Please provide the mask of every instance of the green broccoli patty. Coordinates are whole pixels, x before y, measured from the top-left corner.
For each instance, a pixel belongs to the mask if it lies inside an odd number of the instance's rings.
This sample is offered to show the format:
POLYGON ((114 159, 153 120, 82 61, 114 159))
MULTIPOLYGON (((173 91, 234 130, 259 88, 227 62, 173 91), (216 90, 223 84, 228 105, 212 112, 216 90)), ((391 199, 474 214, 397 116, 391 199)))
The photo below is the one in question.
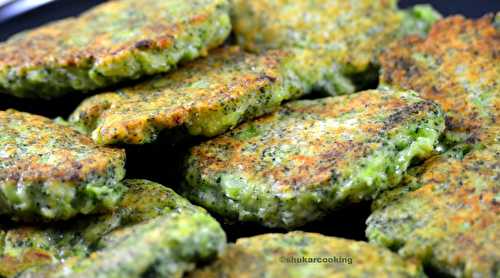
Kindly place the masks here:
POLYGON ((0 214, 7 215, 18 221, 35 221, 67 219, 79 213, 88 214, 113 207, 121 195, 123 187, 120 183, 125 174, 125 154, 123 150, 98 146, 89 138, 68 127, 57 124, 46 118, 12 110, 0 111, 0 214))
POLYGON ((114 211, 106 214, 89 216, 55 224, 48 227, 26 226, 5 227, 0 234, 0 275, 10 277, 27 269, 21 276, 26 277, 138 277, 148 274, 164 275, 161 277, 177 277, 187 270, 191 270, 196 262, 208 260, 216 255, 225 245, 225 234, 217 222, 207 214, 204 209, 194 206, 170 189, 156 183, 145 180, 125 180, 124 184, 128 189, 114 211))
POLYGON ((382 85, 418 91, 422 98, 430 99, 440 104, 446 114, 448 131, 447 138, 456 141, 481 142, 486 143, 493 142, 500 143, 500 68, 500 28, 494 25, 494 20, 492 14, 477 20, 470 20, 458 15, 441 20, 432 27, 428 37, 424 38, 414 36, 408 37, 391 45, 381 56, 382 71, 380 80, 382 85))
POLYGON ((377 247, 364 242, 324 236, 316 233, 291 232, 286 234, 267 234, 246 238, 238 239, 236 243, 229 245, 224 253, 212 264, 188 274, 189 278, 201 277, 205 278, 220 277, 230 278, 237 277, 255 278, 260 277, 288 277, 292 278, 311 277, 425 277, 420 265, 405 261, 397 255, 384 248, 377 247))
POLYGON ((377 75, 378 55, 387 44, 407 34, 414 34, 425 35, 430 25, 441 16, 429 6, 417 6, 407 11, 398 10, 396 0, 300 0, 293 1, 279 0, 233 0, 231 5, 233 29, 239 44, 251 51, 260 51, 270 49, 287 49, 294 52, 297 59, 304 60, 309 59, 320 71, 328 73, 329 77, 325 82, 319 82, 314 85, 332 95, 351 93, 364 86, 368 82, 377 81, 377 75))
POLYGON ((214 136, 220 134, 242 122, 275 110, 285 100, 299 97, 312 90, 312 85, 326 76, 306 60, 299 63, 289 52, 279 51, 271 51, 257 55, 243 52, 237 47, 228 47, 215 50, 208 57, 191 62, 174 72, 154 78, 136 86, 94 96, 84 101, 70 117, 69 121, 89 133, 98 144, 112 144, 116 143, 137 144, 149 143, 156 140, 160 132, 172 130, 179 127, 190 135, 214 136))
POLYGON ((350 95, 313 100, 296 101, 286 104, 277 112, 243 124, 230 132, 192 148, 186 162, 185 181, 181 190, 192 200, 230 220, 250 221, 273 227, 293 228, 317 219, 345 203, 371 199, 380 192, 397 185, 412 160, 416 158, 423 159, 431 154, 444 127, 444 119, 439 106, 432 102, 420 99, 412 92, 372 90, 350 95))
POLYGON ((500 226, 499 190, 500 172, 500 145, 494 144, 487 147, 473 147, 472 151, 463 155, 464 151, 455 149, 426 161, 424 165, 420 166, 416 174, 405 179, 407 186, 386 192, 374 203, 372 215, 367 220, 368 227, 366 233, 370 242, 391 248, 405 258, 415 258, 423 261, 424 265, 436 272, 458 277, 500 277, 500 226))
POLYGON ((229 4, 226 0, 117 0, 104 3, 84 13, 78 17, 61 20, 14 36, 5 43, 0 44, 0 91, 20 97, 41 98, 52 98, 60 96, 71 91, 87 91, 105 87, 129 79, 136 79, 142 76, 168 71, 181 61, 191 60, 201 55, 206 55, 207 51, 221 44, 230 33, 229 4))

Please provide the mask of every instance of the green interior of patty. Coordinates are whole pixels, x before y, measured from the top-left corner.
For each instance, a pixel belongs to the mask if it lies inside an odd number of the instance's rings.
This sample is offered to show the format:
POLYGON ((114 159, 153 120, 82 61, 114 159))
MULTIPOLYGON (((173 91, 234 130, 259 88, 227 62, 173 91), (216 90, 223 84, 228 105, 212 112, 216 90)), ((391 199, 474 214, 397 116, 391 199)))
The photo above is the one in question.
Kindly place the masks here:
POLYGON ((6 200, 1 203, 12 204, 2 209, 1 213, 13 213, 13 219, 25 221, 32 220, 36 220, 42 217, 46 219, 67 219, 79 213, 86 214, 93 212, 111 209, 125 191, 125 187, 119 182, 125 175, 125 171, 122 166, 115 169, 110 169, 112 173, 110 177, 102 177, 98 176, 91 178, 84 185, 71 182, 53 181, 22 183, 7 181, 0 182, 0 199, 6 200))
POLYGON ((136 79, 142 76, 165 72, 169 70, 180 62, 191 60, 203 54, 205 50, 221 44, 230 33, 231 25, 226 6, 218 6, 217 11, 210 16, 206 23, 189 32, 183 32, 175 38, 175 43, 167 48, 142 48, 131 49, 123 58, 115 59, 109 63, 97 63, 91 59, 84 59, 75 66, 60 66, 56 65, 41 67, 33 67, 24 69, 6 68, 0 71, 0 87, 6 88, 14 95, 18 97, 32 97, 51 98, 60 96, 72 90, 87 91, 112 85, 126 79, 136 79))
POLYGON ((187 196, 217 213, 230 219, 243 221, 258 222, 267 226, 291 228, 299 226, 321 217, 347 200, 355 202, 365 199, 371 199, 381 192, 397 185, 413 159, 427 157, 432 154, 434 148, 437 144, 439 136, 444 128, 444 120, 442 115, 434 115, 427 120, 422 122, 409 123, 392 131, 382 143, 380 148, 361 160, 353 161, 350 170, 335 174, 328 183, 299 189, 298 191, 284 192, 275 191, 268 186, 248 183, 237 176, 226 173, 222 175, 218 184, 211 184, 201 179, 195 168, 188 168, 186 175, 186 183, 182 186, 187 196))
POLYGON ((372 198, 382 191, 392 186, 399 184, 404 174, 414 159, 422 159, 427 157, 432 154, 435 146, 437 145, 440 133, 436 126, 430 127, 423 126, 419 124, 413 124, 398 133, 388 141, 386 146, 361 161, 353 168, 350 180, 344 183, 337 195, 341 198, 347 198, 355 201, 359 201, 367 197, 358 194, 358 192, 372 192, 372 198))

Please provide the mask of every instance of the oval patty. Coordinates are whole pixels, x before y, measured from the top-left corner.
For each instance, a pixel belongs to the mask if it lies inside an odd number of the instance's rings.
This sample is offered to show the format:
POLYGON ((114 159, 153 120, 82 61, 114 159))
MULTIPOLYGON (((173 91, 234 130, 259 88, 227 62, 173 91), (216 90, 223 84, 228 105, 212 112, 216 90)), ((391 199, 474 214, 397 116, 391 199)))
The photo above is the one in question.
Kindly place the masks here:
POLYGON ((403 260, 402 258, 388 250, 362 242, 320 235, 315 233, 292 232, 285 234, 267 234, 246 238, 239 238, 235 244, 229 245, 224 253, 213 263, 186 276, 192 278, 198 277, 202 278, 223 277, 229 278, 238 277, 254 278, 261 277, 273 278, 284 277, 298 278, 306 277, 425 277, 420 266, 403 260))
POLYGON ((298 97, 311 91, 313 84, 324 77, 320 71, 306 62, 299 64, 291 60, 291 53, 284 51, 271 51, 257 55, 243 52, 237 47, 228 47, 215 50, 208 57, 188 63, 175 72, 154 78, 132 87, 94 96, 86 100, 74 111, 69 120, 89 133, 98 144, 112 144, 116 143, 137 144, 149 143, 156 140, 160 132, 179 128, 191 135, 213 136, 218 135, 244 121, 275 110, 285 100, 298 97))
POLYGON ((207 50, 221 44, 230 33, 229 5, 226 0, 121 0, 106 2, 84 13, 78 17, 61 20, 14 36, 5 43, 0 44, 0 92, 5 92, 19 97, 42 98, 53 98, 72 91, 88 91, 109 86, 124 80, 136 79, 142 76, 168 71, 181 61, 191 60, 201 55, 206 55, 207 50))
POLYGON ((120 180, 125 176, 125 154, 123 150, 98 146, 89 138, 68 127, 54 123, 52 120, 43 117, 10 110, 0 112, 0 214, 7 215, 18 221, 37 221, 67 219, 79 213, 87 214, 110 208, 118 201, 123 189, 120 180))
POLYGON ((439 106, 430 101, 423 100, 410 92, 377 91, 373 90, 352 95, 314 100, 295 101, 285 105, 277 112, 243 124, 232 131, 193 148, 186 162, 186 181, 182 187, 186 196, 205 207, 229 219, 258 222, 266 226, 292 228, 320 218, 332 210, 345 203, 371 199, 379 192, 397 185, 412 160, 418 158, 424 158, 430 155, 444 126, 444 120, 439 106))
POLYGON ((292 1, 282 0, 233 0, 231 13, 234 32, 239 44, 249 50, 258 52, 269 49, 287 49, 294 52, 295 59, 312 62, 320 71, 328 74, 329 78, 314 85, 332 95, 352 93, 377 81, 378 54, 389 43, 406 34, 425 34, 430 25, 441 16, 429 6, 417 6, 407 11, 398 10, 396 0, 296 0, 292 1))

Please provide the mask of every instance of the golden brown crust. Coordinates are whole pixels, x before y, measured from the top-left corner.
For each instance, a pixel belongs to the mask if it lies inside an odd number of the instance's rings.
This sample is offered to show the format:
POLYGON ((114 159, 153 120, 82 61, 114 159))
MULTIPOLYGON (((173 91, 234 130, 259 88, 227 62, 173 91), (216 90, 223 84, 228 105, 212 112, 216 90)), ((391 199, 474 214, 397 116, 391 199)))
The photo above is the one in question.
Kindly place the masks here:
POLYGON ((122 0, 103 3, 77 17, 65 19, 28 31, 16 35, 0 46, 0 87, 17 96, 50 98, 74 90, 86 91, 104 87, 128 79, 136 79, 141 76, 167 71, 181 60, 190 60, 201 55, 206 55, 207 51, 222 43, 229 33, 230 27, 228 11, 228 4, 226 0, 122 0))
POLYGON ((348 202, 357 202, 371 198, 379 192, 397 185, 413 157, 424 158, 429 156, 444 126, 444 119, 439 106, 431 101, 416 97, 415 92, 372 90, 344 96, 291 102, 283 106, 278 111, 245 123, 227 133, 192 148, 186 163, 186 181, 183 188, 187 196, 229 219, 258 222, 268 226, 292 228, 319 218, 328 212, 348 202))
POLYGON ((110 167, 118 164, 125 159, 125 151, 120 149, 98 146, 89 138, 68 127, 61 126, 46 118, 12 110, 0 111, 0 125, 2 129, 1 141, 2 161, 0 165, 0 179, 5 182, 10 181, 16 182, 21 180, 25 182, 44 182, 50 180, 64 182, 83 182, 91 175, 107 175, 110 167))
POLYGON ((57 124, 51 120, 43 117, 13 110, 0 111, 0 181, 0 214, 8 214, 19 220, 27 221, 36 219, 35 214, 47 219, 66 219, 78 213, 89 213, 104 207, 108 208, 115 203, 120 195, 122 186, 118 183, 124 176, 125 150, 97 146, 92 140, 69 127, 57 124))
POLYGON ((0 259, 0 272, 7 277, 15 277, 15 275, 26 269, 40 265, 49 264, 54 261, 53 256, 49 252, 42 250, 34 250, 28 250, 18 257, 4 257, 0 259))
MULTIPOLYGON (((154 4, 157 0, 138 0, 134 1, 108 1, 105 5, 101 5, 76 18, 63 20, 43 26, 32 31, 28 31, 17 35, 3 45, 0 54, 0 64, 4 67, 19 67, 42 66, 48 62, 56 64, 62 67, 67 66, 72 66, 87 62, 108 63, 114 59, 119 59, 125 50, 131 50, 145 48, 165 48, 172 45, 176 34, 184 27, 169 21, 161 20, 163 13, 158 4, 154 4), (115 23, 116 32, 103 32, 101 28, 106 28, 103 23, 115 23), (150 20, 145 22, 140 12, 136 14, 120 14, 124 11, 143 11, 150 20), (120 32, 129 32, 126 30, 134 30, 135 34, 129 39, 120 38, 120 32), (88 37, 75 37, 75 31, 80 32, 88 37), (102 22, 104 15, 115 18, 104 18, 111 22, 102 22), (155 18, 159 20, 151 20, 155 18)), ((207 14, 195 14, 182 23, 189 24, 201 24, 207 19, 207 14)))
POLYGON ((498 267, 500 252, 498 248, 500 241, 500 208, 498 199, 500 176, 500 145, 494 144, 482 149, 476 149, 462 157, 454 155, 443 155, 427 161, 422 167, 420 174, 414 178, 418 188, 408 193, 384 195, 367 222, 368 226, 367 235, 370 241, 396 249, 405 257, 418 258, 440 272, 451 274, 456 277, 497 277, 500 273, 498 267))
POLYGON ((161 131, 181 127, 186 128, 189 134, 194 135, 213 136, 221 133, 246 119, 252 118, 273 110, 283 101, 305 93, 299 85, 288 82, 286 74, 286 62, 290 54, 284 51, 271 51, 258 55, 246 53, 236 47, 227 47, 212 51, 210 56, 189 63, 173 73, 161 76, 130 88, 121 89, 117 91, 94 96, 84 101, 70 117, 70 121, 82 127, 89 132, 97 143, 104 144, 122 143, 135 144, 149 143, 155 140, 161 131))
POLYGON ((213 278, 217 277, 234 278, 250 278, 267 277, 272 278, 287 277, 423 277, 422 266, 404 260, 395 254, 384 248, 374 246, 364 242, 324 236, 320 234, 300 232, 296 231, 285 234, 265 234, 247 238, 239 238, 235 244, 229 245, 224 253, 213 263, 203 268, 197 269, 186 277, 213 278))
POLYGON ((448 115, 447 123, 450 130, 470 134, 470 141, 480 140, 486 142, 499 141, 498 135, 500 131, 499 123, 500 105, 500 83, 497 79, 500 75, 500 32, 492 23, 493 16, 489 15, 477 20, 468 20, 461 16, 453 16, 440 21, 433 26, 427 38, 409 37, 395 44, 381 56, 382 71, 381 82, 385 84, 414 90, 420 93, 422 97, 433 100, 440 104, 448 115))
POLYGON ((319 0, 313 1, 255 0, 251 1, 241 0, 234 0, 233 10, 232 8, 234 31, 241 44, 251 50, 286 48, 308 49, 316 53, 318 59, 329 60, 330 66, 339 65, 348 65, 358 71, 366 69, 374 59, 381 46, 393 40, 404 15, 398 12, 396 1, 392 0, 319 0))
POLYGON ((278 112, 245 124, 231 132, 193 148, 191 154, 203 170, 202 175, 207 177, 219 172, 226 172, 230 169, 244 171, 248 178, 267 180, 264 184, 271 185, 279 192, 286 192, 324 185, 335 175, 335 171, 342 172, 344 168, 351 166, 351 162, 358 159, 380 147, 382 143, 377 141, 378 137, 396 127, 409 124, 407 118, 420 119, 437 110, 434 104, 400 94, 381 93, 376 91, 366 91, 352 97, 327 98, 315 101, 300 101, 287 104, 278 112), (355 119, 345 122, 339 119, 343 115, 356 115, 355 119), (257 130, 253 137, 246 137, 243 133, 253 129, 257 130), (276 160, 283 163, 272 163, 276 160), (282 146, 289 146, 288 150, 282 146))

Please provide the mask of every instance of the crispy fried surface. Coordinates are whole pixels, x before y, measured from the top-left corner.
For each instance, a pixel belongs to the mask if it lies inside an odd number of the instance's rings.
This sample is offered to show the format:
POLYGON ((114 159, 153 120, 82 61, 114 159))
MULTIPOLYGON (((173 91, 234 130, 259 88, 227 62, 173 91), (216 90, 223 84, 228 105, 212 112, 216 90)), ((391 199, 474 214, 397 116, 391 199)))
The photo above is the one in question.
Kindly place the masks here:
POLYGON ((113 84, 125 79, 135 79, 143 75, 167 71, 181 60, 190 60, 201 55, 206 55, 207 50, 221 44, 230 32, 229 8, 226 0, 121 0, 106 2, 84 13, 80 16, 59 21, 17 35, 0 45, 0 90, 22 97, 37 97, 48 98, 58 96, 73 90, 87 91, 113 84))
POLYGON ((349 0, 300 0, 296 1, 274 0, 232 0, 232 15, 233 29, 239 43, 247 49, 254 51, 261 51, 267 49, 292 49, 298 58, 305 53, 312 58, 317 67, 324 71, 332 71, 331 78, 322 83, 315 84, 321 89, 332 95, 351 93, 371 82, 371 76, 376 76, 377 55, 384 46, 399 37, 408 33, 425 33, 428 26, 441 16, 429 6, 420 7, 408 12, 398 10, 396 0, 349 0))
POLYGON ((60 264, 44 268, 41 272, 35 270, 24 273, 19 277, 66 277, 70 278, 79 277, 83 278, 90 277, 125 277, 136 278, 148 276, 155 277, 182 277, 185 272, 194 269, 196 263, 213 259, 223 248, 225 244, 225 236, 224 232, 218 223, 206 213, 191 214, 180 210, 180 212, 158 217, 149 221, 116 231, 102 239, 106 242, 103 248, 91 253, 87 258, 78 258, 74 257, 60 264))
POLYGON ((94 96, 84 101, 70 117, 70 121, 91 133, 94 140, 101 144, 123 143, 134 144, 148 143, 155 140, 161 131, 167 131, 177 127, 185 128, 190 135, 215 136, 243 121, 276 109, 282 101, 299 96, 311 90, 310 79, 316 79, 316 70, 306 67, 301 69, 306 72, 311 71, 304 79, 294 74, 294 66, 287 63, 290 53, 279 51, 271 51, 261 55, 244 53, 237 47, 229 47, 216 50, 209 57, 191 62, 175 72, 145 82, 134 87, 94 96))
POLYGON ((93 143, 91 139, 67 127, 57 124, 46 118, 12 110, 0 111, 0 183, 0 213, 9 215, 19 220, 25 221, 38 218, 53 219, 66 219, 78 213, 89 213, 95 210, 113 206, 119 197, 121 192, 119 182, 124 176, 125 154, 123 150, 97 146, 93 143))
POLYGON ((387 246, 395 250, 404 257, 421 259, 426 265, 440 272, 450 274, 456 277, 496 277, 500 274, 498 266, 500 259, 499 249, 500 243, 500 209, 498 202, 500 175, 500 146, 495 144, 483 149, 475 149, 465 155, 447 154, 435 157, 427 161, 414 179, 416 184, 406 192, 389 192, 381 196, 381 200, 374 206, 374 211, 367 221, 368 227, 366 233, 371 242, 387 246))
POLYGON ((244 277, 248 278, 255 277, 370 277, 424 277, 421 267, 410 262, 406 262, 398 256, 385 249, 370 245, 364 242, 360 242, 338 238, 328 237, 314 233, 292 232, 287 234, 266 234, 248 238, 241 238, 234 244, 230 245, 217 261, 206 267, 190 273, 187 277, 244 277), (291 262, 292 258, 296 260, 304 259, 329 259, 333 262, 306 263, 308 262, 296 263, 291 262))
POLYGON ((298 101, 287 104, 277 112, 246 123, 227 133, 193 148, 186 163, 186 182, 184 186, 187 196, 226 217, 246 221, 256 221, 269 226, 294 227, 316 219, 347 200, 354 202, 370 198, 381 190, 396 185, 412 157, 427 157, 445 125, 439 107, 432 102, 423 100, 408 92, 367 91, 353 95, 309 101, 298 101))
POLYGON ((382 70, 381 83, 391 86, 418 91, 423 98, 434 100, 442 106, 447 115, 447 125, 451 131, 466 134, 469 141, 500 142, 500 125, 498 121, 500 106, 500 84, 498 80, 500 73, 500 29, 494 27, 491 16, 486 16, 478 20, 468 20, 460 16, 453 16, 440 21, 434 25, 427 38, 410 37, 392 45, 381 57, 382 70))
POLYGON ((402 16, 397 12, 396 1, 348 1, 328 0, 310 1, 258 0, 254 1, 234 0, 232 8, 234 31, 237 35, 240 42, 248 49, 257 50, 273 48, 293 47, 321 51, 331 51, 335 58, 334 62, 341 64, 349 64, 356 68, 365 69, 372 60, 375 49, 386 43, 402 21, 402 16))
MULTIPOLYGON (((196 215, 210 227, 207 231, 220 238, 222 231, 216 222, 210 219, 204 210, 191 204, 172 190, 159 184, 145 180, 125 180, 124 184, 128 189, 116 206, 115 211, 104 214, 82 217, 66 222, 62 222, 48 226, 39 226, 17 225, 13 227, 2 227, 0 234, 0 251, 0 275, 10 277, 31 267, 39 267, 60 262, 69 258, 76 257, 70 261, 77 262, 79 258, 88 256, 92 252, 114 246, 123 235, 135 232, 141 224, 164 216, 176 214, 183 211, 182 217, 186 218, 187 222, 193 224, 189 219, 196 215)), ((221 239, 215 240, 213 246, 199 251, 211 253, 218 249, 221 243, 221 239)), ((136 245, 142 244, 140 235, 136 235, 136 245)), ((169 230, 172 234, 183 231, 169 230)), ((118 262, 122 259, 114 254, 118 262)))

